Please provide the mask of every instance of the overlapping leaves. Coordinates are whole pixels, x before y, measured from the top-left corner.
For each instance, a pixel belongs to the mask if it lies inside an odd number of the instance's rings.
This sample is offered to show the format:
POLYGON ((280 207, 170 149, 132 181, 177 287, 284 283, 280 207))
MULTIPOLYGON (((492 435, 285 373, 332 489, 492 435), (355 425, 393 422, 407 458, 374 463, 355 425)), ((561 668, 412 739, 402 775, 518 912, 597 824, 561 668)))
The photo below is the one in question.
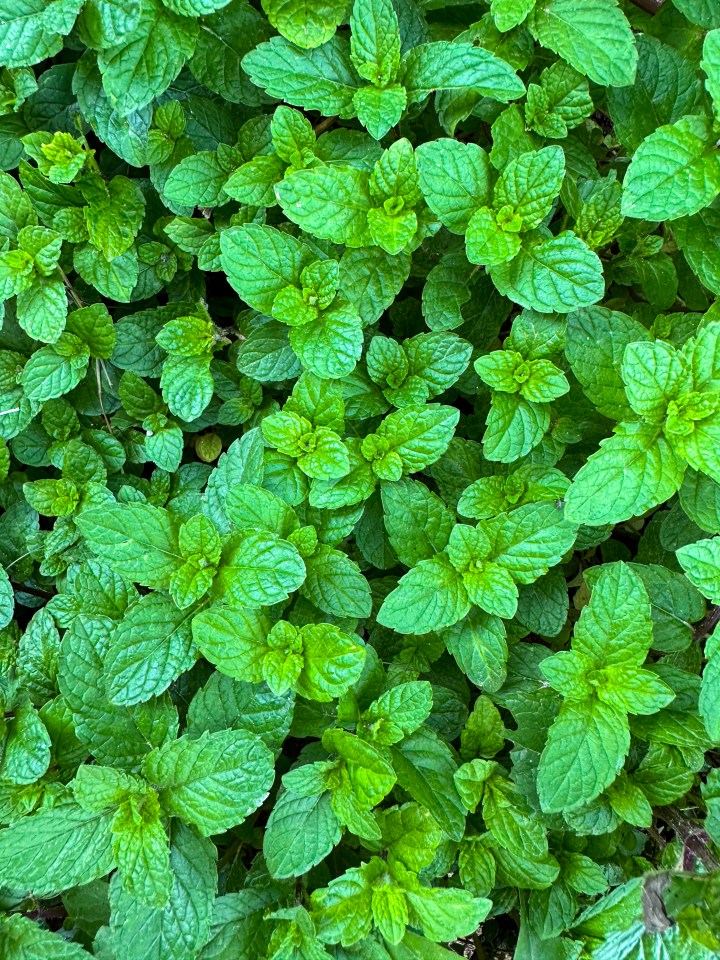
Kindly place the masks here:
POLYGON ((433 960, 456 955, 443 945, 475 936, 487 956, 528 960, 708 960, 719 952, 720 684, 720 315, 714 298, 720 294, 720 16, 711 0, 666 0, 654 17, 628 0, 495 0, 444 5, 433 0, 0 0, 0 957, 132 960, 433 960))

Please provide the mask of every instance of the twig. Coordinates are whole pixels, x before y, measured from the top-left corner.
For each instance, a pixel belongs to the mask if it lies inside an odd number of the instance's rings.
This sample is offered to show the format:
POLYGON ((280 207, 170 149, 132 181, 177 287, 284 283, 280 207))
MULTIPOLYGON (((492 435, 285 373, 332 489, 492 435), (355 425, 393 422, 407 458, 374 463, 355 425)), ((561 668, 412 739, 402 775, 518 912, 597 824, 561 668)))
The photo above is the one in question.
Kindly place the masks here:
POLYGON ((660 850, 662 850, 666 847, 667 843, 656 828, 654 826, 650 826, 647 831, 648 834, 655 843, 660 850))
POLYGON ((53 594, 39 588, 37 588, 19 584, 15 582, 11 582, 13 588, 19 592, 23 592, 41 599, 48 600, 52 598, 53 594))
POLYGON ((27 551, 26 553, 21 555, 17 557, 5 566, 6 573, 15 563, 17 563, 22 560, 31 555, 32 551, 27 551))
POLYGON ((674 806, 669 806, 658 809, 657 815, 673 830, 683 843, 686 853, 690 854, 703 865, 708 872, 712 872, 720 868, 720 863, 711 852, 707 845, 710 838, 701 827, 684 816, 682 812, 674 806))
MULTIPOLYGON (((103 418, 110 433, 113 433, 112 425, 105 411, 102 390, 102 383, 100 373, 100 369, 102 361, 97 358, 95 363, 98 398, 103 418)), ((111 382, 103 363, 102 368, 109 385, 111 382)))
POLYGON ((631 0, 632 3, 651 15, 656 15, 665 1, 666 0, 631 0))
POLYGON ((318 124, 313 128, 315 133, 316 137, 318 137, 332 126, 339 117, 339 114, 331 117, 326 118, 318 124))
POLYGON ((76 293, 68 277, 59 265, 57 268, 60 273, 64 284, 67 290, 78 308, 82 308, 84 305, 76 293))
POLYGON ((702 620, 697 625, 694 629, 694 633, 695 639, 699 640, 709 635, 714 629, 720 621, 720 606, 712 605, 702 620))

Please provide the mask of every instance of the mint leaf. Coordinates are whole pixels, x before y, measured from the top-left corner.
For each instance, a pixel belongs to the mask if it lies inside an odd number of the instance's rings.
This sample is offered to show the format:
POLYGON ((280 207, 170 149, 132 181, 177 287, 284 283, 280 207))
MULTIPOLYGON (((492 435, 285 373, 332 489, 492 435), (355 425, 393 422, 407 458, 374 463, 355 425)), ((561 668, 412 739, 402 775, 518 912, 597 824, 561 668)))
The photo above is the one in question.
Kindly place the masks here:
POLYGON ((141 12, 137 24, 115 44, 102 51, 98 59, 104 89, 115 101, 120 114, 126 115, 146 105, 156 96, 164 92, 180 71, 194 50, 197 37, 197 24, 193 21, 177 15, 157 0, 149 0, 141 5, 141 12))
POLYGON ((60 960, 77 960, 86 954, 79 944, 70 943, 48 930, 41 928, 28 918, 15 914, 3 918, 0 933, 4 941, 16 956, 38 957, 49 951, 60 960))
POLYGON ((649 219, 673 219, 694 214, 710 204, 720 191, 720 161, 716 155, 708 121, 701 117, 690 116, 679 119, 675 124, 660 127, 648 136, 639 147, 629 167, 623 186, 622 213, 627 216, 649 219))
POLYGON ((114 703, 129 705, 148 699, 163 692, 177 676, 190 667, 195 660, 190 631, 190 616, 160 594, 150 594, 129 608, 116 628, 106 655, 105 665, 109 676, 108 691, 114 703))
POLYGON ((500 292, 521 305, 544 312, 567 313, 597 303, 603 296, 602 270, 598 258, 580 239, 568 231, 553 238, 544 238, 541 232, 532 235, 512 261, 489 268, 493 281, 500 292))
POLYGON ((147 586, 168 585, 170 576, 180 565, 182 561, 177 540, 178 527, 168 512, 148 504, 117 504, 88 510, 78 520, 78 526, 95 555, 107 561, 120 575, 147 586))
POLYGON ((269 791, 273 777, 272 755, 258 738, 242 730, 202 734, 198 739, 180 738, 149 754, 143 764, 143 774, 160 790, 160 801, 164 811, 197 826, 202 836, 210 836, 240 822, 258 807, 269 791))
POLYGON ((242 65, 254 83, 265 90, 268 94, 305 109, 318 109, 329 115, 336 113, 347 116, 353 116, 352 102, 354 93, 361 85, 351 63, 349 45, 343 38, 336 36, 309 51, 303 51, 281 36, 259 45, 244 57, 242 65))
POLYGON ((216 852, 211 842, 201 838, 190 828, 178 822, 173 829, 170 845, 170 868, 172 875, 172 887, 170 897, 164 907, 150 907, 143 904, 126 892, 114 877, 111 883, 110 896, 113 922, 110 931, 111 943, 120 960, 129 960, 138 949, 154 960, 164 956, 179 960, 197 951, 210 935, 211 908, 217 888, 216 852))
POLYGON ((536 5, 530 17, 530 27, 537 40, 566 59, 571 65, 597 83, 610 87, 621 87, 633 83, 637 61, 633 35, 629 24, 615 2, 607 4, 594 0, 584 0, 575 7, 567 0, 552 0, 547 6, 536 5))
POLYGON ((368 214, 372 206, 369 190, 369 181, 366 172, 352 167, 339 166, 325 166, 299 171, 285 178, 276 191, 281 206, 286 215, 306 231, 337 243, 343 243, 352 248, 372 245, 372 238, 367 223, 368 214))
POLYGON ((538 788, 542 806, 548 811, 573 810, 592 801, 616 779, 631 743, 626 713, 647 714, 655 713, 674 699, 675 693, 653 673, 641 668, 653 640, 648 597, 641 580, 631 568, 622 563, 602 566, 594 579, 592 596, 576 627, 571 652, 561 652, 543 662, 540 668, 551 684, 565 699, 550 729, 538 772, 538 788), (573 750, 562 749, 572 742, 573 750))
POLYGON ((386 598, 378 615, 379 622, 401 633, 420 634, 450 626, 463 618, 469 612, 470 604, 461 577, 444 554, 439 554, 433 558, 421 561, 403 576, 395 590, 386 598))
POLYGON ((521 960, 709 959, 720 951, 712 855, 720 837, 720 790, 712 769, 720 733, 720 311, 719 177, 720 16, 712 0, 582 0, 490 0, 480 5, 421 0, 0 0, 0 893, 0 957, 94 956, 103 960, 440 960, 474 942, 521 960))
POLYGON ((617 434, 604 441, 600 448, 579 471, 567 495, 567 514, 569 518, 594 526, 621 521, 642 513, 673 495, 682 481, 683 465, 661 433, 650 425, 637 422, 618 425, 617 434))
POLYGON ((520 97, 523 92, 523 85, 510 66, 503 60, 481 47, 476 47, 468 43, 439 41, 414 47, 403 59, 400 79, 407 90, 410 103, 421 100, 434 89, 452 90, 470 87, 482 95, 504 102, 520 97))
POLYGON ((608 105, 618 138, 629 149, 634 151, 657 127, 673 123, 685 116, 695 112, 700 99, 701 86, 688 61, 670 44, 663 43, 653 36, 640 33, 635 36, 638 59, 637 71, 634 83, 630 86, 613 86, 608 88, 608 105), (648 100, 652 105, 651 109, 647 108, 648 100))
POLYGON ((446 227, 453 232, 464 233, 472 215, 487 199, 489 184, 489 164, 486 152, 474 144, 465 144, 449 139, 441 139, 421 145, 417 152, 420 185, 428 205, 446 227))
POLYGON ((88 882, 109 872, 113 865, 109 815, 86 812, 70 800, 61 805, 42 811, 31 817, 22 819, 1 833, 0 850, 3 850, 1 875, 3 884, 17 889, 31 891, 39 896, 53 896, 65 889, 88 882), (68 856, 69 849, 74 851, 73 857, 68 856))
POLYGON ((588 699, 577 702, 570 701, 565 704, 551 728, 538 773, 538 784, 543 808, 548 811, 572 810, 587 804, 612 782, 621 770, 630 744, 630 735, 627 722, 622 712, 610 704, 588 699), (569 743, 573 744, 573 750, 566 749, 569 743))
POLYGON ((270 21, 283 36, 298 46, 304 48, 317 47, 330 40, 345 11, 346 3, 329 0, 319 6, 303 3, 298 0, 264 0, 263 8, 270 21))
POLYGON ((341 838, 341 831, 336 817, 333 812, 329 794, 325 793, 315 796, 299 797, 290 792, 286 792, 279 797, 268 822, 263 848, 269 871, 273 877, 282 878, 302 875, 326 857, 341 838))
POLYGON ((218 570, 218 585, 240 604, 253 607, 267 606, 285 599, 302 584, 306 576, 306 567, 297 550, 292 544, 270 533, 254 533, 239 540, 231 541, 227 546, 218 570))
POLYGON ((715 604, 720 593, 720 541, 713 539, 701 540, 680 548, 677 552, 678 559, 686 575, 697 588, 715 604))

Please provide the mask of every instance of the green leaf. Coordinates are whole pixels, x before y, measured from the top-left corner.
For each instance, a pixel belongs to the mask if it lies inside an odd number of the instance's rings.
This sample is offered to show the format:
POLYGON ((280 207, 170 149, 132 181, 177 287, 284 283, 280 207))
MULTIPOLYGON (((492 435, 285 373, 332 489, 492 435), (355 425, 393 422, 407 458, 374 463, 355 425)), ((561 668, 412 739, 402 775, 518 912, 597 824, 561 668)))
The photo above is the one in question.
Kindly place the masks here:
MULTIPOLYGON (((51 346, 39 349, 29 359, 22 372, 21 379, 25 394, 29 400, 41 403, 64 395, 78 385, 86 372, 89 358, 87 349, 79 342, 67 344, 73 352, 68 356, 65 348, 61 354, 51 346)), ((65 335, 66 343, 71 335, 65 335)))
POLYGON ((99 254, 88 243, 75 247, 73 255, 74 268, 84 281, 92 286, 103 296, 122 302, 129 302, 139 276, 139 268, 136 254, 131 250, 109 261, 99 254))
POLYGON ((87 812, 70 800, 58 806, 45 808, 32 816, 23 818, 0 833, 0 880, 4 886, 19 890, 32 891, 35 896, 55 896, 63 890, 86 883, 109 872, 114 865, 111 844, 111 815, 87 812))
POLYGON ((342 243, 351 248, 371 246, 373 241, 367 223, 368 214, 373 205, 369 191, 369 179, 367 173, 354 167, 339 166, 320 166, 305 170, 300 170, 286 177, 276 188, 276 194, 284 213, 304 231, 336 243, 342 243))
POLYGON ((697 541, 682 547, 676 551, 678 559, 687 577, 700 591, 714 603, 720 603, 720 539, 713 538, 697 541))
POLYGON ((12 619, 14 610, 14 592, 7 572, 4 568, 0 568, 0 627, 4 628, 9 624, 12 619))
POLYGON ((702 117, 688 115, 673 124, 659 127, 650 134, 638 148, 627 171, 623 185, 622 211, 624 215, 651 220, 674 219, 695 214, 710 204, 720 191, 720 159, 716 153, 709 120, 702 117))
POLYGON ((9 67, 20 67, 34 64, 57 54, 62 47, 62 37, 71 31, 82 4, 79 0, 62 0, 50 7, 41 0, 5 0, 0 7, 0 17, 4 26, 3 35, 0 41, 0 61, 9 67))
POLYGON ((713 100, 715 110, 720 109, 720 32, 714 30, 706 35, 703 45, 703 57, 701 65, 707 77, 705 85, 713 100))
POLYGON ((530 234, 516 257, 510 262, 491 267, 489 271, 494 283, 500 292, 522 306, 545 312, 568 313, 597 302, 605 295, 601 264, 597 255, 569 230, 554 237, 544 239, 542 234, 530 234))
POLYGON ((212 907, 217 889, 216 850, 210 841, 199 838, 193 830, 177 821, 173 826, 170 848, 170 867, 172 875, 172 887, 169 899, 164 907, 152 907, 144 905, 123 889, 117 878, 113 879, 110 889, 111 911, 110 937, 115 955, 119 960, 132 960, 140 954, 150 960, 185 960, 194 955, 207 940, 210 932, 212 907))
POLYGON ((428 205, 445 226, 454 233, 463 234, 474 212, 487 202, 489 191, 489 164, 487 155, 483 149, 474 144, 466 144, 450 139, 441 139, 421 144, 416 153, 420 185, 428 205))
POLYGON ((720 378, 720 18, 716 0, 667 0, 654 17, 628 0, 233 0, 0 0, 0 907, 0 958, 138 960, 440 960, 483 938, 523 960, 707 960, 720 949, 711 874, 677 876, 675 850, 642 841, 655 812, 683 837, 672 808, 691 815, 691 833, 720 839, 720 783, 711 770, 720 733, 720 378))
POLYGON ((621 87, 634 83, 637 55, 630 25, 614 0, 608 3, 603 0, 550 0, 549 3, 536 5, 530 17, 529 24, 532 33, 539 42, 561 56, 580 72, 599 84, 610 87, 621 87))
POLYGON ((502 393, 494 393, 486 422, 486 428, 483 438, 485 456, 488 460, 511 463, 525 456, 541 442, 550 425, 551 416, 548 404, 533 403, 518 395, 502 393))
POLYGON ((621 770, 630 745, 630 736, 626 718, 622 711, 599 700, 584 700, 580 702, 566 701, 550 729, 546 746, 542 754, 538 771, 538 790, 543 810, 548 812, 571 811, 588 804, 611 784, 621 770))
POLYGON ((145 585, 160 588, 167 587, 171 576, 182 562, 177 540, 178 526, 168 512, 148 504, 112 504, 86 510, 77 519, 77 524, 92 552, 123 577, 145 585))
POLYGON ((212 398, 214 384, 209 369, 209 359, 205 356, 171 356, 164 362, 161 383, 163 396, 172 414, 187 421, 196 419, 203 413, 212 398))
POLYGON ((709 207, 690 217, 677 219, 674 224, 675 236, 678 244, 691 268, 705 286, 714 293, 720 292, 720 255, 714 241, 718 224, 720 220, 714 207, 709 207))
POLYGON ((386 598, 378 614, 378 622, 402 634, 424 634, 450 626, 461 620, 468 613, 471 605, 461 576, 453 567, 445 554, 439 554, 432 558, 421 561, 400 579, 397 587, 386 598))
POLYGON ((605 666, 641 665, 644 661, 653 639, 648 596, 642 581, 636 572, 623 562, 599 567, 598 576, 592 580, 593 589, 590 603, 584 607, 576 627, 573 642, 573 650, 585 655, 598 665, 605 666))
POLYGON ((140 2, 134 2, 120 5, 116 0, 93 0, 84 8, 84 16, 87 27, 93 35, 97 35, 107 42, 113 43, 120 39, 124 33, 131 31, 136 26, 140 16, 140 2))
POLYGON ((682 481, 684 466, 659 430, 651 425, 638 422, 618 425, 615 435, 601 442, 600 449, 592 455, 575 477, 566 498, 566 513, 569 519, 592 526, 619 522, 641 514, 671 497, 678 489, 682 481))
POLYGON ((381 139, 394 126, 399 123, 407 105, 407 95, 405 89, 396 83, 388 87, 377 87, 370 85, 358 89, 353 98, 353 102, 359 121, 374 138, 381 139))
POLYGON ((710 739, 716 742, 720 737, 720 657, 715 653, 705 666, 702 676, 702 684, 699 698, 698 709, 710 739))
POLYGON ((269 818, 263 842, 263 850, 270 874, 276 878, 300 876, 322 861, 341 840, 341 830, 332 808, 330 794, 326 792, 317 796, 298 796, 287 790, 278 799, 269 818))
POLYGON ((327 701, 343 694, 360 676, 365 658, 365 648, 356 639, 328 624, 317 624, 304 626, 300 632, 302 647, 303 667, 298 678, 296 688, 300 695, 312 700, 327 701))
POLYGON ((66 330, 78 338, 86 344, 92 358, 109 359, 115 347, 116 335, 112 320, 106 307, 101 304, 95 304, 91 306, 78 309, 67 315, 66 330))
POLYGON ((638 60, 635 82, 628 86, 610 86, 607 91, 609 111, 619 140, 633 152, 657 127, 674 123, 689 114, 695 113, 700 99, 701 85, 689 61, 671 45, 662 43, 653 36, 641 33, 635 35, 638 60))
POLYGON ((627 346, 623 355, 622 376, 625 383, 627 398, 633 410, 643 418, 655 422, 662 421, 665 417, 667 406, 671 398, 680 392, 687 380, 681 358, 673 348, 661 341, 632 343, 627 346))
POLYGON ((691 22, 707 29, 720 26, 720 17, 712 4, 707 0, 677 0, 675 5, 687 18, 691 22))
POLYGON ((113 702, 122 705, 130 705, 160 694, 183 672, 191 667, 195 660, 190 627, 190 614, 176 607, 170 599, 160 594, 151 594, 143 597, 129 608, 115 630, 104 662, 108 673, 108 692, 113 702))
POLYGON ((65 940, 62 936, 40 927, 30 919, 18 914, 4 916, 0 924, 0 941, 8 951, 8 960, 36 960, 46 956, 52 956, 60 960, 83 960, 88 954, 79 944, 65 940))
POLYGON ((410 568, 422 560, 428 560, 445 547, 453 524, 453 517, 440 498, 419 481, 402 479, 394 483, 382 483, 381 492, 385 526, 391 544, 399 560, 410 568))
POLYGON ((36 278, 32 285, 18 293, 17 302, 18 321, 23 328, 32 338, 45 342, 56 342, 64 328, 67 314, 67 297, 61 278, 54 276, 36 278))
POLYGON ((398 784, 420 803, 426 807, 443 830, 453 839, 459 840, 464 833, 466 812, 455 787, 453 776, 457 768, 450 749, 428 728, 422 727, 401 743, 391 748, 398 784))
POLYGON ((323 0, 322 4, 310 3, 305 0, 263 0, 263 8, 269 20, 283 36, 299 47, 307 49, 317 47, 331 39, 345 12, 347 5, 344 0, 323 0))
POLYGON ((378 436, 387 441, 391 451, 398 455, 402 462, 404 472, 415 472, 426 468, 443 454, 451 439, 458 420, 458 411, 451 407, 439 404, 425 404, 423 405, 410 405, 389 415, 384 419, 377 432, 378 436))
POLYGON ((241 67, 242 58, 260 41, 269 39, 271 29, 260 13, 246 3, 231 2, 199 21, 199 33, 194 53, 188 65, 194 77, 201 83, 228 101, 234 103, 257 104, 262 96, 241 67))
POLYGON ((163 906, 169 898, 172 880, 169 862, 169 844, 165 829, 160 819, 158 799, 146 798, 138 803, 131 797, 121 804, 113 819, 113 843, 118 868, 124 887, 143 903, 153 906, 163 906))
POLYGON ((352 308, 341 305, 328 310, 319 319, 292 329, 289 336, 290 344, 303 366, 322 379, 342 379, 352 372, 362 353, 362 331, 357 317, 352 308))
POLYGON ((475 684, 490 693, 500 689, 505 681, 508 652, 505 626, 501 619, 475 607, 464 619, 443 633, 443 638, 448 650, 452 654, 461 670, 475 684))
POLYGON ((624 314, 601 307, 591 307, 571 313, 568 318, 565 341, 565 353, 573 372, 582 385, 588 397, 603 415, 615 420, 630 419, 631 411, 625 392, 625 387, 620 372, 622 361, 627 344, 649 340, 650 336, 644 325, 624 314), (602 336, 608 325, 612 325, 613 337, 602 336))
POLYGON ((270 533, 252 533, 235 545, 232 540, 226 548, 218 572, 217 585, 226 591, 231 598, 243 605, 253 607, 267 606, 284 600, 305 581, 306 567, 296 548, 290 543, 270 533))
POLYGON ((413 47, 404 57, 399 80, 407 88, 409 103, 418 102, 435 89, 452 90, 469 88, 481 95, 503 102, 519 98, 525 92, 522 82, 506 62, 483 48, 469 43, 438 41, 413 47))
POLYGON ((337 114, 345 117, 354 116, 352 104, 354 94, 360 85, 350 57, 349 43, 343 38, 335 36, 313 50, 303 50, 281 36, 257 46, 244 57, 242 65, 254 83, 271 95, 306 110, 320 110, 328 115, 337 114))
POLYGON ((313 892, 313 912, 316 917, 321 937, 326 941, 354 944, 369 934, 372 927, 372 889, 365 876, 362 868, 350 868, 345 873, 331 881, 326 888, 319 888, 313 892))
POLYGON ((214 607, 200 612, 193 618, 192 625, 193 638, 203 656, 218 667, 222 673, 237 679, 259 682, 263 679, 261 662, 264 655, 265 641, 271 625, 267 616, 258 610, 214 607))
POLYGON ((136 26, 117 43, 101 51, 98 60, 104 88, 121 114, 126 115, 144 106, 163 92, 176 77, 194 50, 197 37, 197 23, 168 10, 159 0, 143 0, 140 16, 136 26))
POLYGON ((379 87, 384 87, 394 79, 400 60, 400 36, 397 16, 390 0, 355 0, 350 21, 351 33, 351 57, 359 75, 379 87))
POLYGON ((432 686, 426 681, 417 681, 402 684, 387 691, 373 702, 363 716, 363 721, 370 729, 372 739, 383 744, 395 743, 412 733, 428 718, 432 708, 432 686))
POLYGON ((276 295, 287 286, 297 284, 302 269, 314 260, 311 249, 290 236, 274 228, 256 225, 242 225, 222 232, 221 241, 223 267, 231 284, 247 303, 256 309, 270 314, 276 295))
POLYGON ((167 200, 182 206, 216 206, 228 199, 223 189, 228 177, 215 152, 202 151, 184 158, 171 171, 163 186, 163 193, 167 200))
POLYGON ((118 175, 100 189, 86 188, 86 192, 89 202, 84 213, 90 243, 103 254, 107 260, 111 260, 127 251, 132 245, 142 224, 145 208, 145 199, 140 189, 133 181, 118 175))
POLYGON ((472 933, 486 917, 491 908, 491 901, 486 898, 474 898, 467 890, 458 890, 431 888, 425 888, 407 893, 408 900, 419 920, 425 936, 432 941, 439 942, 457 938, 472 933))
POLYGON ((550 211, 553 201, 559 192, 565 173, 565 159, 562 149, 557 146, 550 146, 536 152, 523 154, 511 162, 503 172, 495 187, 494 204, 498 209, 508 205, 522 218, 524 230, 539 225, 550 211))
POLYGON ((167 8, 182 16, 189 17, 202 16, 213 12, 226 4, 227 0, 162 0, 167 8))
POLYGON ((261 804, 269 792, 274 776, 272 755, 260 739, 244 730, 227 730, 215 733, 206 733, 194 740, 183 737, 150 753, 143 762, 143 772, 147 779, 159 788, 161 804, 168 815, 176 816, 196 826, 203 836, 221 832, 240 823, 261 804))
POLYGON ((300 589, 301 594, 313 603, 318 609, 335 616, 347 616, 355 618, 365 618, 371 613, 371 599, 370 588, 367 581, 356 564, 342 552, 321 544, 311 558, 306 559, 307 576, 300 589))
POLYGON ((360 250, 347 248, 340 259, 340 292, 357 310, 364 326, 378 319, 384 310, 391 305, 407 278, 410 268, 410 257, 405 254, 391 256, 379 248, 364 248, 360 250))
POLYGON ((508 570, 518 583, 530 583, 547 572, 550 567, 555 566, 575 541, 576 527, 554 503, 536 503, 522 506, 513 511, 485 521, 481 521, 478 525, 489 542, 489 556, 494 562, 508 570))
POLYGON ((274 695, 267 687, 234 680, 215 671, 205 685, 194 695, 188 710, 188 733, 192 736, 197 736, 206 730, 210 732, 226 729, 244 729, 260 737, 272 751, 277 752, 288 735, 292 719, 293 699, 291 694, 274 695))

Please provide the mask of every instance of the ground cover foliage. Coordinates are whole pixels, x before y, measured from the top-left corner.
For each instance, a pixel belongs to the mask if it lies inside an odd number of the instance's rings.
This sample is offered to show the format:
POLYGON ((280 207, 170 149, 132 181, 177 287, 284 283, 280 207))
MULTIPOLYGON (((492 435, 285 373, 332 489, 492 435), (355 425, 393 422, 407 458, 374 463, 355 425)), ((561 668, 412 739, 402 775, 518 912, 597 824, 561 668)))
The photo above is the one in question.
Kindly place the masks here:
POLYGON ((667 0, 656 15, 610 0, 317 0, 0 0, 0 591, 0 957, 18 960, 442 960, 455 954, 522 960, 709 960, 720 952, 720 608, 720 157, 720 6, 713 0, 667 0))

